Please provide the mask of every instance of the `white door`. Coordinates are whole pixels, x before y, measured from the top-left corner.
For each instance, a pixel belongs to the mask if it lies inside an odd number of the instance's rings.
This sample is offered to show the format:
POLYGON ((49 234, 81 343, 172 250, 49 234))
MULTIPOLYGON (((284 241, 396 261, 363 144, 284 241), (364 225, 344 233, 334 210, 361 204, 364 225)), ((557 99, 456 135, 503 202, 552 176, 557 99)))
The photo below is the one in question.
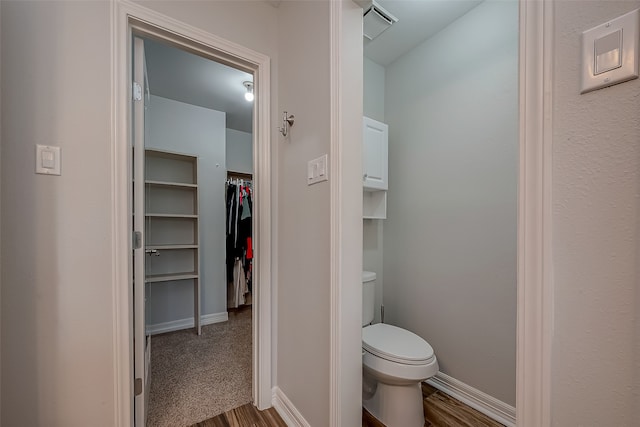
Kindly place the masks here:
POLYGON ((145 77, 144 43, 142 39, 134 37, 133 44, 133 68, 132 103, 133 181, 134 230, 136 237, 134 244, 134 290, 134 359, 135 427, 142 427, 146 426, 146 418, 150 378, 149 362, 150 358, 150 337, 146 337, 145 312, 145 212, 144 160, 145 154, 144 146, 145 126, 145 96, 146 92, 145 77))

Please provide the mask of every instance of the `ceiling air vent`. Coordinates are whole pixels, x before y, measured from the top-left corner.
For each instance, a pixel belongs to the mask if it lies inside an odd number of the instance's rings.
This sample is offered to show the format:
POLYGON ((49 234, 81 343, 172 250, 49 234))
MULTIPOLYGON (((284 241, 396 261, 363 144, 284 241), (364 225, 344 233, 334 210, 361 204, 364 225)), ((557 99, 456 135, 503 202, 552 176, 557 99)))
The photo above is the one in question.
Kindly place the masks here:
POLYGON ((372 40, 378 36, 393 24, 399 20, 383 8, 374 1, 372 1, 371 6, 364 11, 363 26, 363 35, 370 40, 372 40))

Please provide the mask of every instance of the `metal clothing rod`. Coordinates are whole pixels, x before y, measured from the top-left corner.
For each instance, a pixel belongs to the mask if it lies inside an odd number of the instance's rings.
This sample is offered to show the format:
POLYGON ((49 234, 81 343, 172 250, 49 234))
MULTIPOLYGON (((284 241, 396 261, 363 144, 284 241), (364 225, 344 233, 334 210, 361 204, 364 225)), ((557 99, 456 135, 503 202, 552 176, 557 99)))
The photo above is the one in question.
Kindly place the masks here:
POLYGON ((253 177, 253 175, 248 173, 237 172, 231 171, 227 171, 227 178, 231 178, 242 179, 251 181, 253 177))

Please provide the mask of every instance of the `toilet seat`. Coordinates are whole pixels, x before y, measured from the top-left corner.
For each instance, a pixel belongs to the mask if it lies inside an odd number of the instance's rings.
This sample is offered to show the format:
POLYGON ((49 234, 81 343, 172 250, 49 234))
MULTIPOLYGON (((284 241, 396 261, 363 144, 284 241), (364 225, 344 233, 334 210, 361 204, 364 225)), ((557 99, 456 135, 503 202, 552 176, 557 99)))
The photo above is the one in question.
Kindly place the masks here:
POLYGON ((362 328, 362 344, 364 349, 368 352, 383 359, 406 365, 425 365, 434 361, 435 357, 432 347, 423 339, 417 335, 411 332, 401 328, 386 324, 379 323, 362 328))

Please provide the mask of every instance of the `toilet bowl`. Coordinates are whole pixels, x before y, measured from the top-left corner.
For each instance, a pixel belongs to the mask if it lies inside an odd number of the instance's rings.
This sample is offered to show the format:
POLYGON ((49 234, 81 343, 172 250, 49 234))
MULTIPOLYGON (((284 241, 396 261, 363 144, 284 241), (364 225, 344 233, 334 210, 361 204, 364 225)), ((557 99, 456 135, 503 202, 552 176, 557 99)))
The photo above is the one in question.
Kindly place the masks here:
POLYGON ((424 426, 423 401, 421 387, 421 382, 435 375, 438 371, 438 363, 432 348, 425 340, 410 331, 387 324, 369 324, 373 319, 373 299, 371 293, 375 293, 375 273, 363 272, 363 321, 362 338, 363 360, 363 406, 371 414, 388 427, 420 427, 424 426))

